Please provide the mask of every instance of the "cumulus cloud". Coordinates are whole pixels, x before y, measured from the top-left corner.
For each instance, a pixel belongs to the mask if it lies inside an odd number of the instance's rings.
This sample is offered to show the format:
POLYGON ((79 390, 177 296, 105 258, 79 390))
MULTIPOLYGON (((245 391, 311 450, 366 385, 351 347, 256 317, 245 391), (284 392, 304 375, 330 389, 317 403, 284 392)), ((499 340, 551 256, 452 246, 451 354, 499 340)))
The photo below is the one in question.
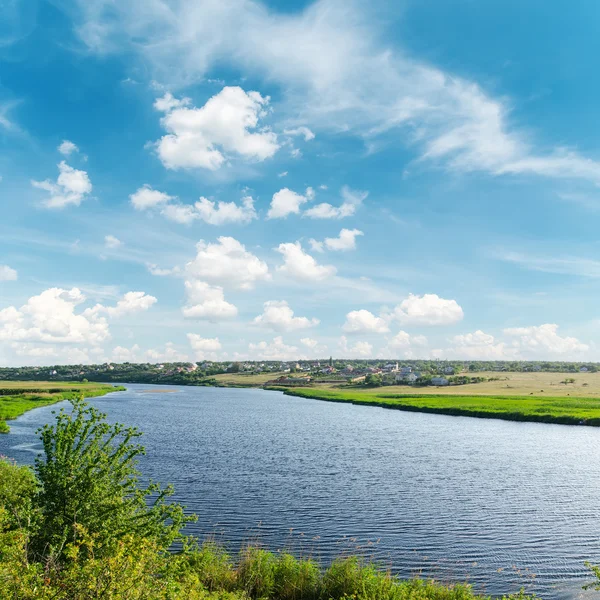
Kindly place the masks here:
POLYGON ((218 352, 221 350, 222 346, 218 338, 204 338, 197 334, 189 333, 188 332, 187 337, 191 347, 194 352, 194 357, 196 361, 207 360, 218 360, 218 352))
MULTIPOLYGON (((351 216, 355 214, 357 209, 368 195, 368 192, 364 191, 352 190, 348 186, 344 186, 341 191, 343 200, 342 204, 338 206, 334 206, 328 203, 321 203, 312 207, 304 212, 303 216, 315 219, 339 219, 351 216)), ((321 186, 324 190, 327 186, 321 186)))
POLYGON ((189 224, 197 220, 200 220, 212 225, 221 225, 233 223, 246 224, 257 218, 253 198, 249 196, 245 196, 239 205, 234 202, 212 201, 206 198, 202 197, 194 205, 174 204, 167 205, 162 211, 162 215, 174 221, 184 224, 189 224))
POLYGON ((18 274, 16 270, 12 268, 7 265, 0 265, 0 281, 16 281, 18 278, 18 274))
POLYGON ((284 218, 291 214, 299 214, 301 205, 314 198, 314 193, 313 189, 308 187, 304 195, 299 194, 287 188, 283 188, 273 195, 270 208, 267 214, 267 219, 284 218))
POLYGON ((428 339, 422 335, 411 335, 405 331, 401 330, 394 336, 387 340, 387 345, 380 351, 378 355, 383 358, 399 357, 400 356, 405 359, 416 358, 424 358, 427 352, 428 339))
POLYGON ((408 325, 448 325, 456 323, 462 320, 464 316, 463 310, 455 300, 442 298, 435 294, 425 294, 422 296, 411 294, 394 308, 393 316, 401 323, 408 325))
POLYGON ((79 151, 79 148, 72 142, 68 140, 64 140, 58 147, 58 151, 65 156, 68 156, 73 153, 79 151))
POLYGON ((324 242, 319 242, 313 239, 309 240, 312 249, 316 251, 322 252, 324 247, 333 251, 346 251, 356 249, 356 237, 364 235, 362 231, 355 229, 351 230, 347 229, 342 229, 338 237, 336 238, 325 238, 324 242))
POLYGON ((42 203, 48 208, 63 208, 70 205, 78 206, 92 192, 92 185, 87 172, 75 169, 67 164, 64 160, 58 163, 59 175, 55 183, 49 180, 41 181, 32 180, 31 183, 33 187, 47 191, 51 195, 42 203))
POLYGON ((184 317, 194 319, 207 320, 213 322, 217 322, 234 318, 237 316, 238 311, 237 307, 225 300, 223 288, 218 286, 214 286, 202 281, 186 281, 185 286, 187 299, 187 303, 182 310, 184 317))
POLYGON ((365 341, 357 341, 351 347, 348 343, 346 336, 341 336, 338 346, 340 353, 342 353, 344 358, 362 358, 371 357, 373 350, 373 345, 365 341))
POLYGON ((302 359, 303 358, 299 353, 298 348, 294 346, 286 345, 281 336, 277 336, 270 342, 262 341, 258 343, 249 343, 249 347, 250 355, 259 360, 282 360, 286 361, 302 359))
POLYGON ((145 184, 129 196, 131 203, 136 210, 145 210, 165 204, 176 198, 163 192, 153 189, 149 184, 145 184))
POLYGON ((504 334, 514 339, 520 350, 531 355, 540 356, 573 356, 589 350, 589 345, 581 342, 576 337, 563 337, 558 334, 559 325, 555 324, 544 324, 539 326, 521 327, 504 329, 504 334))
POLYGON ((122 244, 123 246, 123 242, 114 236, 109 234, 104 237, 104 242, 106 247, 112 249, 119 248, 122 244))
POLYGON ((286 301, 268 301, 264 303, 264 309, 262 314, 254 318, 252 324, 268 328, 276 331, 285 332, 309 328, 319 324, 319 319, 314 318, 310 319, 306 317, 295 317, 293 311, 286 301))
POLYGON ((99 344, 110 337, 107 320, 96 313, 76 312, 77 307, 85 301, 85 296, 77 287, 67 290, 60 288, 51 288, 36 296, 32 296, 26 303, 18 309, 12 306, 0 310, 0 340, 16 342, 37 342, 99 344))
POLYGON ((452 337, 450 341, 451 346, 444 350, 438 352, 439 357, 472 360, 501 360, 514 359, 518 358, 518 348, 509 346, 504 342, 496 339, 493 335, 485 333, 481 330, 476 330, 475 332, 457 335, 452 337))
POLYGON ((376 316, 368 310, 362 309, 349 312, 346 316, 346 320, 342 328, 345 332, 354 334, 363 333, 385 333, 389 331, 388 323, 382 318, 376 316))
POLYGON ((233 155, 252 160, 262 161, 273 156, 279 148, 276 134, 263 127, 258 128, 260 118, 265 117, 269 99, 254 91, 246 92, 241 87, 224 87, 220 92, 211 98, 201 108, 189 107, 188 101, 178 101, 169 94, 155 102, 155 109, 165 113, 160 123, 167 132, 156 144, 157 153, 164 166, 169 169, 200 168, 216 171, 233 155))
POLYGON ((278 267, 277 270, 295 279, 309 281, 321 281, 333 276, 336 272, 335 266, 327 265, 319 265, 314 258, 305 252, 302 247, 299 241, 294 243, 281 243, 275 250, 284 256, 284 264, 278 267))
POLYGON ((197 254, 195 258, 186 265, 186 272, 190 278, 198 279, 207 282, 246 290, 252 289, 257 282, 267 280, 271 278, 267 264, 246 249, 244 245, 232 237, 220 236, 215 244, 200 240, 196 246, 197 254))
POLYGON ((106 306, 98 304, 84 312, 85 315, 107 314, 108 316, 117 318, 125 315, 147 310, 158 301, 154 296, 149 295, 142 291, 132 291, 126 293, 117 303, 114 307, 106 306))

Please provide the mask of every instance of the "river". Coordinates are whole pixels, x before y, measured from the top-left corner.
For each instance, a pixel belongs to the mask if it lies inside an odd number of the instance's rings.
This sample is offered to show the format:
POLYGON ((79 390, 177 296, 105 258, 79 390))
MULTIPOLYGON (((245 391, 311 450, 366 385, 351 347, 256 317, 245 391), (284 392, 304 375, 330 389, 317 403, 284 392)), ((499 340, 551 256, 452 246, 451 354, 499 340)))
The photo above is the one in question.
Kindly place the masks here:
MULTIPOLYGON (((188 527, 190 533, 213 536, 233 547, 253 539, 275 550, 284 548, 325 561, 340 553, 359 552, 407 577, 419 573, 445 581, 469 581, 480 591, 498 595, 524 588, 551 600, 579 597, 582 583, 590 579, 583 562, 600 560, 600 429, 423 414, 290 397, 264 390, 142 385, 127 385, 128 391, 89 400, 116 421, 139 427, 148 453, 139 464, 146 477, 176 486, 176 499, 199 516, 199 522, 188 527)), ((11 422, 11 433, 0 437, 0 452, 22 462, 32 462, 40 447, 34 430, 51 419, 58 405, 36 409, 11 422)))

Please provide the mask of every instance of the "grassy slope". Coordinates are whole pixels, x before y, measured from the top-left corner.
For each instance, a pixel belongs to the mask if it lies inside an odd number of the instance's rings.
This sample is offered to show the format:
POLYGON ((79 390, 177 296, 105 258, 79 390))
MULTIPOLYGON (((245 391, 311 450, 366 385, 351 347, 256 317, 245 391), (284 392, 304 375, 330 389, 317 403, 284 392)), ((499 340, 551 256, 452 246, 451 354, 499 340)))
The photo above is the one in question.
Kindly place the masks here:
POLYGON ((331 401, 377 406, 408 411, 428 412, 452 415, 502 419, 509 420, 546 422, 568 424, 580 424, 600 426, 600 398, 488 396, 420 394, 398 394, 390 393, 391 387, 369 389, 299 388, 285 390, 286 394, 331 401))
POLYGON ((9 428, 6 421, 14 419, 29 410, 56 403, 62 400, 73 398, 83 395, 85 397, 98 397, 114 391, 124 390, 124 388, 105 384, 73 382, 26 382, 16 381, 6 382, 2 381, 0 385, 0 433, 9 433, 9 428), (28 393, 5 394, 8 390, 20 391, 26 389, 28 393))

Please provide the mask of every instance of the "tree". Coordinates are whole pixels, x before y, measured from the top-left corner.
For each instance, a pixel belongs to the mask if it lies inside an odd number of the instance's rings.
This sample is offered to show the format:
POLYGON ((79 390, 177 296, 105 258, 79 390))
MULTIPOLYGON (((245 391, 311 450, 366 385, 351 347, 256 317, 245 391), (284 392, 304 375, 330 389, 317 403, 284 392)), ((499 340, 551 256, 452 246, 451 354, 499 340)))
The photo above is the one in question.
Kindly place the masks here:
POLYGON ((71 401, 73 412, 59 411, 54 425, 48 424, 39 430, 45 454, 36 460, 36 469, 41 487, 36 503, 40 511, 40 522, 32 539, 31 548, 36 556, 49 558, 61 562, 65 557, 65 548, 79 539, 83 532, 94 538, 94 555, 98 557, 111 552, 121 539, 129 535, 135 535, 151 541, 166 551, 180 535, 180 530, 189 517, 185 517, 182 506, 165 502, 174 491, 170 486, 164 489, 152 482, 146 487, 140 486, 136 458, 145 453, 144 448, 133 442, 142 434, 135 428, 127 428, 120 424, 111 425, 106 422, 106 415, 79 399, 71 401))

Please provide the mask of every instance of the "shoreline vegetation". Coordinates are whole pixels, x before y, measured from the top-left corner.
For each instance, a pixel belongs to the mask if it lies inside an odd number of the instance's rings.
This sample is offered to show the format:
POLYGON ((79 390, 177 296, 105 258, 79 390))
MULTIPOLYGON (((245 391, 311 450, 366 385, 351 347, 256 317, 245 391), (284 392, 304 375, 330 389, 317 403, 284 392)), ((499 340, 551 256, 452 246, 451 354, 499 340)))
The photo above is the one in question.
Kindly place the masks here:
POLYGON ((72 400, 79 397, 87 398, 100 396, 117 391, 124 391, 126 387, 100 383, 79 382, 9 381, 1 381, 0 386, 0 433, 10 433, 10 428, 7 421, 15 419, 30 410, 49 405, 65 400, 72 400))
MULTIPOLYGON (((487 600, 491 597, 477 594, 471 586, 462 583, 446 584, 421 578, 401 579, 386 569, 357 556, 341 556, 325 566, 310 557, 299 557, 284 551, 271 552, 257 545, 248 545, 233 557, 221 545, 184 535, 185 524, 194 520, 180 504, 168 502, 174 489, 153 484, 143 488, 136 460, 145 450, 136 442, 141 434, 137 429, 105 422, 107 417, 80 399, 71 400, 72 410, 59 410, 54 422, 39 429, 44 451, 31 469, 0 457, 0 597, 24 600, 90 600, 100 598, 133 600, 487 600)), ((531 597, 522 590, 504 599, 526 600, 531 597)))

